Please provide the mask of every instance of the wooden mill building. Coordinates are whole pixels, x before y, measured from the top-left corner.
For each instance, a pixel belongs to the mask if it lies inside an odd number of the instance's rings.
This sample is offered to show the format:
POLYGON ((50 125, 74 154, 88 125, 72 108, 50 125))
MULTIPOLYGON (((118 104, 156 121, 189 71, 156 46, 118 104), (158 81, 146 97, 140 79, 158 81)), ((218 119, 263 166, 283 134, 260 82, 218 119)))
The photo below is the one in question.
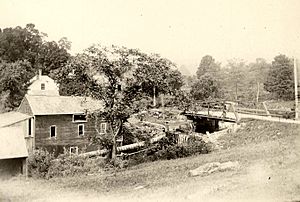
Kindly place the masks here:
POLYGON ((56 154, 61 153, 66 149, 70 152, 76 153, 84 148, 88 151, 96 149, 95 146, 91 146, 89 139, 93 136, 97 134, 95 127, 99 128, 101 133, 106 133, 106 123, 102 120, 95 125, 95 122, 87 117, 87 111, 100 110, 104 107, 101 101, 94 100, 90 98, 74 96, 59 96, 58 88, 53 79, 44 75, 39 70, 39 74, 32 79, 32 83, 29 87, 28 92, 23 99, 18 109, 18 112, 26 114, 32 117, 30 124, 31 130, 31 141, 32 148, 46 148, 51 151, 55 151, 56 154))

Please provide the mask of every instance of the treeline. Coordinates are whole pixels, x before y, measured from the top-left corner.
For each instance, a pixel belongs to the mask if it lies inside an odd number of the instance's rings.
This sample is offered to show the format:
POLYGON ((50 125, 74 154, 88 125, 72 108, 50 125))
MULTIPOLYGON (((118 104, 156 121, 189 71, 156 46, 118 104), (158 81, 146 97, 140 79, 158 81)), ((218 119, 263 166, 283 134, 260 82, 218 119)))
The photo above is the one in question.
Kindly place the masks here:
MULTIPOLYGON (((198 67, 196 75, 183 77, 174 64, 170 60, 163 58, 156 54, 146 54, 137 49, 133 49, 115 46, 105 47, 97 45, 89 47, 81 53, 73 56, 69 52, 72 43, 64 37, 58 41, 47 41, 47 34, 39 31, 34 24, 27 24, 24 28, 20 27, 0 29, 0 111, 9 111, 17 107, 26 92, 32 77, 37 74, 38 69, 42 69, 43 73, 55 79, 58 84, 61 95, 85 95, 92 92, 102 92, 99 83, 105 84, 110 76, 114 74, 116 81, 112 85, 120 85, 120 80, 125 84, 124 78, 137 82, 141 86, 143 95, 151 97, 166 94, 176 95, 177 101, 183 97, 196 100, 219 99, 256 102, 273 99, 290 100, 294 98, 293 75, 293 60, 285 55, 277 55, 271 63, 260 57, 254 62, 247 64, 242 60, 236 59, 229 60, 226 65, 222 65, 209 55, 203 57, 198 67), (191 90, 189 94, 179 91, 183 85, 191 90)), ((184 104, 178 102, 175 104, 184 104)))
POLYGON ((195 76, 185 77, 186 84, 190 90, 190 97, 196 100, 219 99, 256 103, 267 100, 294 100, 294 87, 293 64, 293 59, 281 54, 274 57, 273 63, 268 63, 264 58, 259 58, 254 62, 247 64, 242 60, 236 59, 229 60, 225 66, 221 66, 221 63, 217 62, 212 56, 208 55, 203 57, 199 65, 195 76))

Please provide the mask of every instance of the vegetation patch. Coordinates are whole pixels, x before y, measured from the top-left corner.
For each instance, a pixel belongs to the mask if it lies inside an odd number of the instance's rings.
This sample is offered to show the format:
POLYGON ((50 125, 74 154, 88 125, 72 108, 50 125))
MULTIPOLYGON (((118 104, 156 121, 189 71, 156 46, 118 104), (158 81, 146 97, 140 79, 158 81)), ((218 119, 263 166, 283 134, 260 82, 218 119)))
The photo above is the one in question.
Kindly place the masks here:
POLYGON ((48 179, 54 177, 62 177, 80 175, 78 174, 98 173, 102 172, 106 168, 106 164, 103 157, 89 158, 82 156, 74 154, 70 154, 67 152, 64 153, 55 158, 53 153, 47 152, 49 151, 42 149, 35 150, 30 156, 28 160, 28 164, 29 176, 37 178, 44 178, 48 179))
POLYGON ((187 142, 179 145, 177 144, 173 134, 169 133, 158 142, 154 144, 147 144, 145 147, 131 153, 126 153, 115 159, 111 159, 102 157, 91 158, 66 152, 55 158, 53 154, 43 149, 35 150, 28 160, 29 164, 29 175, 33 177, 44 178, 48 179, 55 177, 61 177, 81 175, 96 174, 107 172, 112 172, 142 163, 161 160, 167 160, 181 158, 199 154, 207 154, 212 150, 212 146, 199 138, 193 137, 187 142))

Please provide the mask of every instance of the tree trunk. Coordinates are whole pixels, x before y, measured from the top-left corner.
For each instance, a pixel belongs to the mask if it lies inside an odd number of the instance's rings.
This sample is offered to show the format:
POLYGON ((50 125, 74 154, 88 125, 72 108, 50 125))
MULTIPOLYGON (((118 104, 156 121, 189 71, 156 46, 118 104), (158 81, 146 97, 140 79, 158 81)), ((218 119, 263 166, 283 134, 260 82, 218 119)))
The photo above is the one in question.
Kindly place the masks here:
POLYGON ((153 87, 153 105, 155 108, 156 104, 156 94, 155 96, 156 90, 154 85, 153 87))
POLYGON ((117 152, 116 145, 116 137, 114 134, 113 139, 112 154, 111 158, 114 160, 115 159, 116 159, 117 152))
POLYGON ((112 129, 113 141, 112 150, 112 154, 111 158, 114 160, 115 158, 116 160, 117 152, 116 137, 120 134, 122 130, 123 123, 124 122, 120 121, 120 124, 117 129, 115 133, 114 133, 112 129))

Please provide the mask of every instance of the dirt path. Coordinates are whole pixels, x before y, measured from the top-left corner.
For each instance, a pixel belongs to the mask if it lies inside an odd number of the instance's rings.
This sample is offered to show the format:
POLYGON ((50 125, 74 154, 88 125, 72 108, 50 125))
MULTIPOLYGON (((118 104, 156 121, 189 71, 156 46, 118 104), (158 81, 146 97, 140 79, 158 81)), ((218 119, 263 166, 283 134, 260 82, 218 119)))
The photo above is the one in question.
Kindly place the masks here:
POLYGON ((272 117, 256 115, 251 114, 247 114, 239 113, 240 118, 249 119, 261 120, 266 121, 279 122, 283 123, 287 123, 300 124, 300 120, 296 120, 288 119, 280 117, 272 117))

